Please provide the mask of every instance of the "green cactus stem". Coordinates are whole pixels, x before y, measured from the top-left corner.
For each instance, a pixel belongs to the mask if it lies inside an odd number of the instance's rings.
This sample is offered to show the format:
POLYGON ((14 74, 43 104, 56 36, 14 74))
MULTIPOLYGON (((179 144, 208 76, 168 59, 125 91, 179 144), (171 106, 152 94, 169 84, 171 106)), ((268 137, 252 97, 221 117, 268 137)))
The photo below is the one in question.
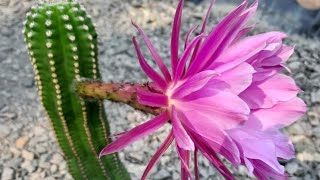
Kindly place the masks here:
POLYGON ((83 8, 77 2, 61 1, 48 1, 37 4, 27 15, 24 32, 25 40, 34 70, 36 82, 38 89, 39 97, 50 119, 58 141, 63 151, 69 167, 70 172, 75 179, 92 179, 96 180, 105 179, 117 179, 122 180, 129 179, 128 174, 119 160, 116 153, 112 155, 98 159, 99 151, 109 142, 109 127, 107 123, 103 105, 101 100, 93 101, 86 101, 79 97, 74 90, 74 82, 82 78, 87 78, 95 80, 100 78, 97 59, 97 34, 93 24, 83 8))

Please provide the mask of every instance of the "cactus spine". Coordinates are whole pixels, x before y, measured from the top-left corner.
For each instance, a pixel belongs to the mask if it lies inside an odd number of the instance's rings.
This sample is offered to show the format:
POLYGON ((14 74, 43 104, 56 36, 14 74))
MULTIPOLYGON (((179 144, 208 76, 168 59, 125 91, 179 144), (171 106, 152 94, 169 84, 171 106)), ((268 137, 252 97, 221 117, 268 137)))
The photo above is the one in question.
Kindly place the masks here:
POLYGON ((75 93, 73 85, 74 81, 81 78, 100 79, 99 75, 97 57, 97 35, 94 27, 89 17, 86 13, 83 7, 76 2, 59 1, 38 3, 27 15, 24 32, 29 54, 33 65, 40 100, 45 108, 50 119, 58 141, 62 149, 67 160, 70 172, 75 179, 118 179, 120 180, 129 179, 128 174, 119 160, 116 154, 99 159, 98 154, 108 141, 109 129, 101 101, 85 101, 75 93))

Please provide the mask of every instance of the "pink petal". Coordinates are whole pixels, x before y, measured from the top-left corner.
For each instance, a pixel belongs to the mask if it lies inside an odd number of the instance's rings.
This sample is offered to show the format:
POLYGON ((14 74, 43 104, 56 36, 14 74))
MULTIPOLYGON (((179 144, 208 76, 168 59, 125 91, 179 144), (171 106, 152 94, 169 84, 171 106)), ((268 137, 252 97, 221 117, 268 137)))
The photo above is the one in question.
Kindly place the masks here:
POLYGON ((232 42, 236 37, 243 26, 252 16, 255 12, 257 8, 258 3, 256 0, 255 3, 241 15, 235 23, 231 25, 230 31, 228 33, 225 38, 221 43, 212 56, 205 57, 207 58, 207 63, 204 65, 206 66, 211 65, 215 60, 216 59, 229 47, 232 42))
POLYGON ((285 34, 281 32, 268 32, 270 33, 266 33, 248 37, 231 46, 225 51, 226 53, 221 54, 218 59, 216 59, 213 63, 208 69, 217 70, 215 71, 222 72, 231 69, 236 66, 247 60, 265 48, 269 42, 270 41, 275 38, 282 38, 285 34))
POLYGON ((273 76, 260 82, 253 82, 249 88, 248 88, 239 95, 249 106, 251 109, 264 108, 269 108, 273 106, 280 101, 285 101, 289 100, 293 98, 297 95, 300 90, 296 85, 294 81, 291 77, 281 74, 277 74, 273 76))
POLYGON ((138 126, 137 126, 121 136, 120 138, 109 144, 101 151, 100 156, 101 158, 101 156, 113 153, 119 151, 128 145, 137 140, 153 132, 158 129, 165 124, 168 120, 169 119, 168 112, 164 111, 166 112, 164 112, 158 116, 138 126))
POLYGON ((279 73, 285 69, 282 65, 278 65, 278 66, 267 67, 255 68, 256 72, 257 71, 253 76, 253 82, 255 82, 262 81, 275 75, 278 73, 279 73))
POLYGON ((235 44, 236 43, 242 39, 247 35, 249 31, 253 29, 254 25, 250 26, 244 28, 240 30, 234 39, 231 44, 235 44))
POLYGON ((292 47, 287 46, 283 45, 279 50, 277 53, 277 54, 262 61, 261 66, 276 66, 281 64, 282 63, 286 62, 289 58, 294 52, 294 48, 292 47))
POLYGON ((174 81, 177 82, 175 81, 179 80, 183 73, 185 69, 186 65, 186 63, 193 48, 197 43, 198 42, 204 37, 206 37, 202 34, 198 36, 193 39, 187 47, 182 56, 179 62, 177 67, 176 72, 174 75, 174 81))
POLYGON ((271 128, 281 128, 287 126, 288 126, 293 123, 305 113, 307 109, 305 104, 301 99, 297 98, 294 98, 290 100, 285 102, 280 102, 278 103, 273 107, 265 109, 260 109, 253 111, 248 122, 247 123, 248 126, 253 127, 259 127, 263 130, 265 130, 271 128))
POLYGON ((171 118, 174 136, 177 144, 179 147, 185 150, 188 150, 193 151, 194 149, 194 144, 193 142, 185 130, 181 123, 177 113, 176 114, 175 108, 176 107, 172 106, 172 110, 171 118))
POLYGON ((280 173, 276 171, 271 167, 266 164, 262 161, 258 160, 251 160, 255 168, 255 169, 254 173, 259 180, 270 180, 270 178, 278 180, 286 180, 288 179, 288 175, 284 173, 280 173))
MULTIPOLYGON (((206 14, 205 19, 204 19, 200 33, 201 34, 205 32, 205 27, 206 29, 207 22, 210 16, 210 14, 212 10, 215 0, 211 0, 211 2, 206 14)), ((195 48, 191 59, 190 62, 194 62, 193 61, 198 52, 199 48, 201 44, 201 41, 199 41, 196 46, 195 48)))
POLYGON ((134 23, 132 21, 133 26, 138 30, 143 38, 143 39, 151 53, 156 63, 160 69, 164 76, 167 82, 170 82, 171 78, 171 76, 167 68, 163 62, 163 61, 148 37, 146 35, 142 29, 134 23))
POLYGON ((134 36, 132 39, 136 50, 140 65, 149 78, 151 79, 163 90, 167 87, 167 83, 166 82, 153 68, 148 65, 145 59, 142 54, 137 42, 134 36))
POLYGON ((176 67, 178 63, 179 57, 178 53, 179 51, 179 41, 180 31, 181 21, 182 9, 184 2, 184 0, 180 0, 177 8, 176 11, 175 15, 172 29, 171 44, 171 59, 172 69, 172 73, 175 74, 176 67))
POLYGON ((186 49, 189 43, 189 40, 191 35, 195 30, 198 26, 195 26, 191 28, 188 32, 185 38, 185 42, 184 49, 186 49))
POLYGON ((270 130, 266 132, 271 136, 271 137, 276 147, 276 156, 279 158, 289 160, 294 158, 295 156, 294 146, 293 145, 289 138, 278 130, 270 130))
POLYGON ((188 77, 196 73, 201 69, 202 69, 205 64, 207 64, 207 58, 211 56, 216 50, 219 46, 226 36, 230 29, 230 25, 236 20, 237 20, 239 16, 243 11, 247 5, 249 1, 246 1, 239 6, 227 16, 215 27, 213 31, 211 31, 208 37, 203 43, 199 51, 195 57, 195 58, 191 63, 189 68, 185 76, 186 77, 188 77))
POLYGON ((253 159, 260 160, 265 163, 273 169, 279 173, 284 173, 284 167, 280 165, 278 161, 276 152, 276 148, 271 136, 266 133, 246 128, 237 128, 229 131, 228 133, 237 143, 242 152, 243 157, 247 158, 248 159, 253 159))
POLYGON ((209 81, 211 79, 215 76, 217 76, 217 74, 216 72, 211 70, 206 70, 208 71, 203 71, 197 74, 186 80, 177 88, 175 88, 171 98, 181 98, 194 92, 200 89, 206 85, 209 81))
POLYGON ((194 94, 192 98, 188 99, 189 97, 183 101, 179 101, 175 102, 176 107, 180 110, 181 109, 186 116, 194 122, 201 119, 204 120, 209 120, 217 126, 222 129, 227 129, 232 128, 243 122, 247 120, 250 110, 246 103, 239 98, 238 96, 226 91, 222 91, 214 89, 205 89, 201 91, 194 94), (197 97, 198 95, 198 99, 191 100, 197 97))
POLYGON ((168 105, 168 97, 165 95, 157 93, 147 92, 143 90, 139 90, 137 91, 138 97, 138 102, 144 105, 150 106, 153 107, 164 107, 168 105))
MULTIPOLYGON (((234 176, 232 174, 227 168, 221 161, 217 156, 215 152, 210 148, 212 147, 208 147, 207 143, 205 141, 201 141, 201 139, 194 139, 195 144, 196 146, 201 152, 216 168, 227 180, 235 180, 234 176)), ((191 137, 194 138, 192 135, 191 133, 191 137)))
POLYGON ((145 180, 147 177, 150 171, 155 164, 163 154, 168 148, 171 144, 174 138, 172 129, 169 134, 165 140, 158 149, 152 158, 149 162, 142 176, 141 180, 145 180))
POLYGON ((251 65, 250 65, 246 63, 242 63, 234 68, 224 72, 221 75, 214 78, 210 80, 210 82, 205 86, 210 86, 214 87, 218 89, 227 89, 231 91, 231 92, 235 94, 239 94, 250 86, 252 82, 253 74, 255 72, 251 65))
POLYGON ((187 151, 181 148, 177 145, 176 147, 178 155, 179 155, 181 162, 181 180, 188 180, 189 176, 191 180, 193 179, 192 176, 192 175, 189 168, 189 163, 190 155, 189 151, 187 151))
POLYGON ((220 129, 219 128, 211 119, 203 119, 203 117, 191 117, 187 115, 185 111, 182 111, 179 113, 182 120, 182 123, 185 128, 190 136, 191 136, 194 142, 196 141, 200 141, 204 143, 214 151, 217 152, 222 155, 226 158, 236 166, 240 163, 240 159, 239 152, 236 145, 225 132, 220 129))

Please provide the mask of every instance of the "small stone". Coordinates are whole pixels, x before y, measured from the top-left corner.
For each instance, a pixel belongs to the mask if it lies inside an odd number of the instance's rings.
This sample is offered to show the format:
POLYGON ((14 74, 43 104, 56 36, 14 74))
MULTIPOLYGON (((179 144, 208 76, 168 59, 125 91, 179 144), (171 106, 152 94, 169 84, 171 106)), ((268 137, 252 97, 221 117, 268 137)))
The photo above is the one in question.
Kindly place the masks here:
POLYGON ((42 154, 48 151, 47 150, 43 145, 42 145, 40 144, 36 146, 36 151, 37 153, 42 154))
POLYGON ((1 180, 10 180, 14 179, 15 172, 14 169, 13 169, 9 167, 5 167, 3 170, 1 177, 1 180))
POLYGON ((314 161, 314 159, 313 155, 309 153, 304 151, 305 152, 299 153, 297 155, 297 159, 299 159, 301 161, 314 161))
POLYGON ((10 147, 10 151, 16 156, 20 156, 21 155, 21 151, 20 151, 14 147, 10 147))
POLYGON ((42 127, 40 126, 36 126, 34 129, 34 133, 36 136, 41 135, 42 135, 47 131, 42 127))
POLYGON ((293 175, 294 174, 298 171, 299 167, 299 166, 296 162, 292 162, 287 164, 286 163, 285 169, 286 167, 286 171, 287 171, 289 175, 293 175))
POLYGON ((10 134, 11 130, 8 126, 1 124, 0 125, 0 139, 3 138, 4 138, 6 137, 10 134))
POLYGON ((55 153, 52 157, 50 161, 50 163, 55 164, 60 164, 64 159, 62 155, 57 153, 55 153))
POLYGON ((54 174, 57 172, 58 168, 58 166, 54 164, 50 167, 50 171, 53 175, 54 174))
POLYGON ((308 117, 311 124, 312 125, 318 127, 316 126, 320 125, 320 119, 319 114, 315 112, 309 111, 308 113, 308 117))
POLYGON ((167 170, 163 169, 162 169, 156 173, 153 177, 153 179, 158 180, 163 179, 170 178, 170 174, 167 170))
POLYGON ((31 163, 31 161, 25 161, 21 164, 21 168, 26 169, 27 170, 29 174, 35 171, 36 170, 36 166, 31 163))
POLYGON ((26 145, 28 141, 28 137, 24 136, 25 137, 21 137, 16 140, 16 148, 21 149, 23 149, 25 145, 26 145))
POLYGON ((62 163, 57 167, 59 167, 59 171, 66 170, 67 168, 67 164, 64 162, 62 163))
POLYGON ((142 153, 138 152, 134 152, 132 153, 128 153, 128 157, 127 159, 131 162, 141 164, 145 158, 145 154, 144 156, 143 151, 142 153))
POLYGON ((22 156, 24 159, 32 161, 34 158, 34 154, 33 153, 26 150, 22 150, 22 156))
POLYGON ((30 176, 30 179, 35 180, 42 180, 43 178, 41 176, 41 172, 34 172, 36 173, 32 173, 30 176))

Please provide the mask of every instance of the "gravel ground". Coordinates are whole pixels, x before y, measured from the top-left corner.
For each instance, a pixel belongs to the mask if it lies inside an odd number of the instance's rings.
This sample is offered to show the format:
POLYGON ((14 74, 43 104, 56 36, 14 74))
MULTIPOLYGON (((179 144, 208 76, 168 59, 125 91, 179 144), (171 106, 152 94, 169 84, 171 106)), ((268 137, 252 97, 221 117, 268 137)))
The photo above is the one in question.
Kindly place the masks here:
MULTIPOLYGON (((69 173, 61 151, 55 140, 48 120, 38 100, 33 78, 33 72, 23 42, 21 33, 24 16, 34 2, 26 0, 0 0, 0 176, 0 180, 19 179, 72 179, 69 173)), ((176 0, 131 0, 127 1, 107 0, 93 0, 89 1, 81 0, 96 24, 99 35, 100 59, 103 81, 114 81, 147 82, 147 78, 140 69, 130 38, 136 33, 130 23, 131 19, 141 26, 147 33, 164 59, 169 60, 169 43, 172 19, 175 10, 176 0)), ((293 141, 297 152, 297 158, 285 164, 288 173, 293 176, 289 179, 320 180, 320 47, 320 42, 318 38, 309 39, 296 33, 286 26, 279 26, 274 22, 268 22, 268 19, 280 19, 281 16, 269 11, 259 11, 256 18, 257 25, 253 33, 263 32, 273 30, 283 30, 292 34, 288 38, 288 44, 296 46, 296 52, 287 65, 292 69, 292 75, 304 92, 300 96, 308 103, 309 111, 302 119, 285 130, 293 141)), ((139 179, 148 161, 170 129, 166 126, 154 134, 136 142, 120 152, 120 157, 128 169, 133 179, 139 179)), ((104 102, 113 133, 122 132, 152 117, 134 110, 126 105, 104 102)), ((179 179, 180 164, 173 147, 170 147, 150 175, 150 179, 179 179)), ((184 11, 183 28, 183 34, 193 25, 200 24, 209 2, 206 0, 196 5, 188 1, 184 11)), ((201 157, 199 162, 201 179, 222 179, 220 175, 201 157)), ((211 27, 224 15, 234 7, 234 5, 219 3, 214 10, 214 18, 211 18, 209 23, 211 27)), ((235 171, 239 179, 252 179, 246 175, 246 169, 242 167, 235 171)), ((300 18, 293 18, 289 24, 300 18)))

